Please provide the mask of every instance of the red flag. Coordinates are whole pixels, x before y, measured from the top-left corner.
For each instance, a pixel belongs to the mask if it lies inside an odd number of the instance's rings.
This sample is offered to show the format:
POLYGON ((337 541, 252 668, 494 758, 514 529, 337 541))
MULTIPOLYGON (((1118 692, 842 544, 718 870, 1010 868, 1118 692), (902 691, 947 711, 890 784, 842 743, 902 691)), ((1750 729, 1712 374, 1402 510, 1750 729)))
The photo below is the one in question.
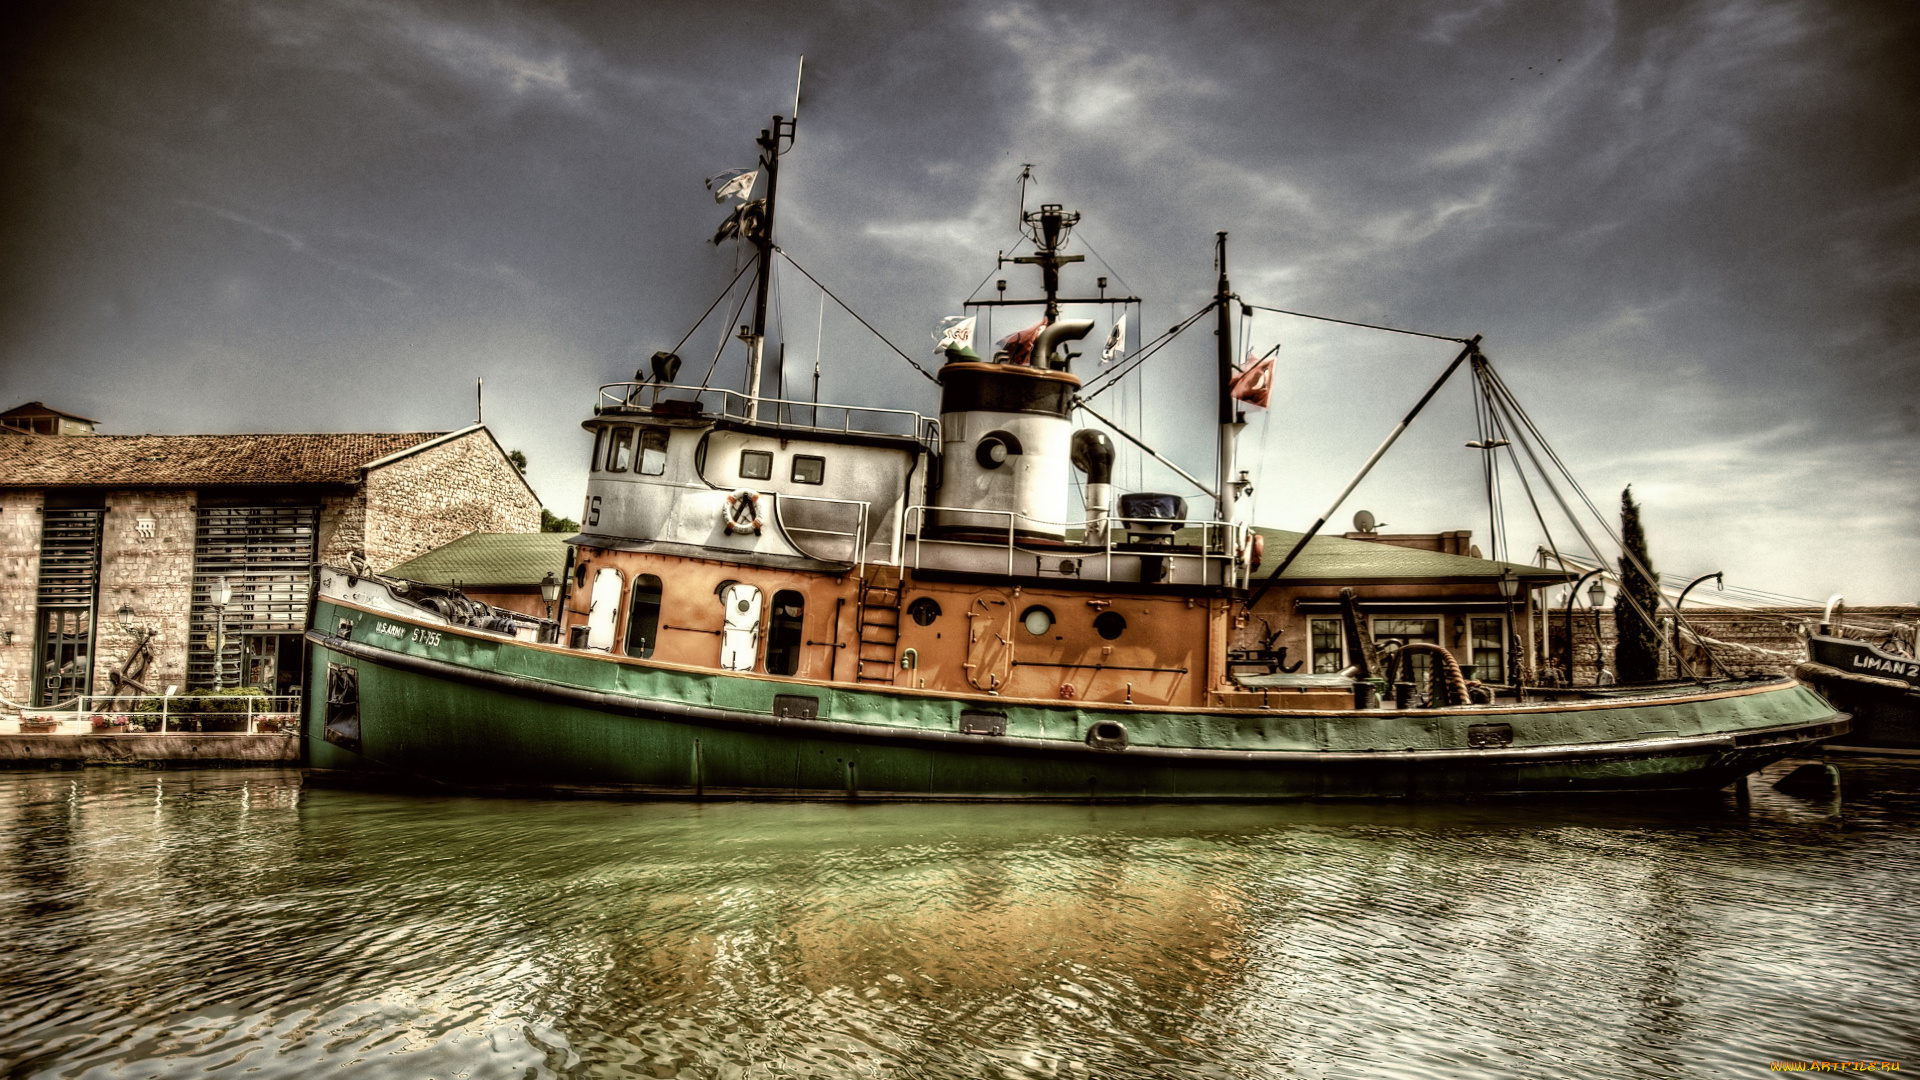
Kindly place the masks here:
POLYGON ((1031 365, 1033 361, 1032 350, 1040 331, 1046 327, 1048 321, 1044 319, 1035 325, 1008 335, 998 343, 997 350, 1006 352, 1006 364, 1031 365))
POLYGON ((1276 355, 1271 353, 1264 358, 1256 358, 1249 352, 1246 366, 1230 383, 1230 397, 1263 409, 1268 407, 1272 383, 1272 373, 1276 355))

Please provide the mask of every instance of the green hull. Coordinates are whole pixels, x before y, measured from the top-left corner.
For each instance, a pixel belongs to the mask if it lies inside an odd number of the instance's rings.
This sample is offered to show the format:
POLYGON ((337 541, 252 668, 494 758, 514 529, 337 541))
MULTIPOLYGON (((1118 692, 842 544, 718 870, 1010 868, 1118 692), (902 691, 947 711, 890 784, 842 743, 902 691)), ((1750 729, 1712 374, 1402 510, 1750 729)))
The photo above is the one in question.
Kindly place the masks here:
POLYGON ((308 766, 317 779, 479 790, 703 798, 846 799, 1222 800, 1327 797, 1451 797, 1498 794, 1713 789, 1846 729, 1846 719, 1813 692, 1790 680, 1686 697, 1498 709, 1288 713, 1281 710, 1190 711, 956 698, 663 667, 422 625, 331 604, 323 598, 316 611, 313 657, 311 705, 303 726, 308 766))

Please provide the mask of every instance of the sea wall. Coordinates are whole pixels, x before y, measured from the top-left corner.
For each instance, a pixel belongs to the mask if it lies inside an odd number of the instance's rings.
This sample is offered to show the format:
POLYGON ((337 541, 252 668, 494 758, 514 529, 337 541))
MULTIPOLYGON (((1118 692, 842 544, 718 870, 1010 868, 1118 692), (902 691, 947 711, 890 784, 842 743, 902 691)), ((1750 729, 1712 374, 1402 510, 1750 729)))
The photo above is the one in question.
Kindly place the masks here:
POLYGON ((86 765, 129 765, 199 767, 296 765, 300 760, 300 737, 295 733, 227 734, 24 734, 0 733, 0 768, 60 767, 86 765))

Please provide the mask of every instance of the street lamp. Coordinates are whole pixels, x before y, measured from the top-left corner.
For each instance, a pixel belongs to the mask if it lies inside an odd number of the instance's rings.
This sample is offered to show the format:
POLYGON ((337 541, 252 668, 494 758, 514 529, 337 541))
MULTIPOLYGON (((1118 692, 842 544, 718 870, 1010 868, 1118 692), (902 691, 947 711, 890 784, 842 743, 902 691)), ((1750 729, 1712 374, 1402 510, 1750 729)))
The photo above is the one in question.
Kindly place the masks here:
MULTIPOLYGON (((1571 688, 1574 678, 1574 645, 1573 614, 1579 595, 1581 586, 1589 579, 1603 572, 1605 567, 1596 567, 1576 580, 1567 597, 1565 616, 1567 654, 1565 666, 1566 685, 1571 688)), ((1604 602, 1605 594, 1604 586, 1596 580, 1592 588, 1598 594, 1593 601, 1595 607, 1604 602)), ((1596 652, 1599 648, 1599 641, 1596 635, 1596 652)))
POLYGON ((1517 695, 1522 683, 1519 660, 1519 640, 1514 624, 1514 600, 1518 592, 1520 582, 1511 567, 1504 567, 1499 578, 1499 588, 1505 603, 1506 635, 1505 664, 1513 670, 1506 672, 1507 682, 1515 688, 1517 695))
POLYGON ((1602 685, 1606 675, 1604 651, 1602 644, 1602 632, 1600 611, 1607 598, 1607 594, 1603 578, 1596 577, 1589 588, 1588 593, 1590 604, 1594 614, 1596 659, 1596 686, 1602 685))
MULTIPOLYGON (((1724 591, 1723 572, 1715 572, 1696 578, 1683 588, 1673 606, 1675 614, 1672 645, 1677 664, 1679 656, 1679 633, 1680 609, 1691 589, 1710 578, 1715 580, 1717 591, 1724 591)), ((1708 674, 1710 677, 1713 661, 1712 653, 1707 650, 1708 674)))
POLYGON ((546 607, 546 617, 551 622, 553 615, 553 608, 559 597, 561 589, 561 584, 557 577, 552 571, 548 571, 540 582, 540 592, 546 607))

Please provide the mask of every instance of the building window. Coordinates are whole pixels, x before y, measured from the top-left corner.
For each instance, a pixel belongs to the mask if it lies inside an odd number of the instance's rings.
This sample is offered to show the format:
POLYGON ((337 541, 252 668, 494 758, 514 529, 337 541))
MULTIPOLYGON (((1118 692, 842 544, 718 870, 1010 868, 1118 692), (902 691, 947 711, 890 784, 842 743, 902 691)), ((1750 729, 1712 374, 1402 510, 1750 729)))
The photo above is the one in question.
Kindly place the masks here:
POLYGON ((1310 624, 1310 648, 1313 673, 1337 673, 1345 667, 1343 629, 1341 619, 1311 619, 1310 624))
POLYGON ((1490 617, 1474 617, 1470 619, 1471 661, 1474 667, 1474 677, 1482 682, 1503 683, 1507 681, 1504 669, 1505 647, 1504 619, 1498 616, 1490 617))
POLYGON ((791 476, 793 482, 803 484, 822 484, 824 480, 824 471, 825 461, 823 457, 807 455, 796 455, 793 460, 793 466, 791 476))
MULTIPOLYGON (((1404 643, 1418 642, 1439 645, 1439 618, 1374 618, 1373 635, 1376 642, 1393 641, 1404 643)), ((1426 693, 1433 660, 1432 654, 1423 651, 1409 654, 1396 673, 1398 681, 1413 681, 1416 694, 1426 693)))
POLYGON ((769 452, 756 450, 743 450, 740 458, 739 475, 742 480, 769 480, 772 474, 773 455, 769 452))
POLYGON ((803 634, 804 598, 800 592, 783 589, 774 595, 769 623, 766 667, 769 674, 795 675, 799 668, 803 634))
POLYGON ((607 453, 606 472, 626 472, 631 466, 633 428, 623 426, 614 429, 607 453))
POLYGON ((645 428, 640 431, 639 443, 640 457, 640 466, 638 471, 643 475, 661 475, 665 473, 667 458, 668 434, 664 429, 645 428))
POLYGON ((657 640, 662 598, 662 583, 660 577, 641 573, 634 578, 629 603, 629 618, 624 648, 628 656, 646 658, 653 654, 657 640))

